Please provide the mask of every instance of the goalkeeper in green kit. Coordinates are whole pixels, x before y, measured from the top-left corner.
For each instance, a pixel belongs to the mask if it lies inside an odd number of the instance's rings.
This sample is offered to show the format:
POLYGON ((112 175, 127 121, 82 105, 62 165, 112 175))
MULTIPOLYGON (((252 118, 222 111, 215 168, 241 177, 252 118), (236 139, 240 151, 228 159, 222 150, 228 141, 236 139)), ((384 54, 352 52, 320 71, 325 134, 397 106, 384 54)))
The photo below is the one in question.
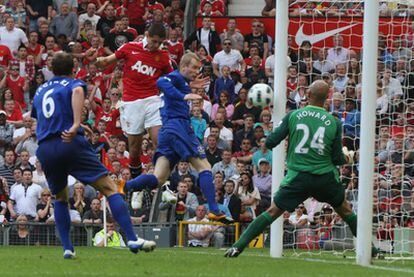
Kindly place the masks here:
MULTIPOLYGON (((251 241, 264 231, 263 230, 286 211, 292 212, 301 203, 311 196, 321 202, 328 202, 349 226, 353 235, 357 236, 357 216, 352 210, 349 202, 345 200, 345 191, 339 180, 339 174, 337 166, 353 162, 353 152, 348 152, 346 149, 342 150, 342 129, 341 122, 323 108, 328 95, 329 86, 323 81, 319 80, 310 85, 309 105, 301 109, 291 112, 284 117, 279 125, 266 140, 266 147, 271 150, 287 137, 289 137, 287 160, 288 171, 273 199, 270 208, 255 219, 243 233, 238 241, 226 251, 225 257, 237 257, 251 241)), ((377 256, 378 250, 373 247, 373 256, 377 256)))

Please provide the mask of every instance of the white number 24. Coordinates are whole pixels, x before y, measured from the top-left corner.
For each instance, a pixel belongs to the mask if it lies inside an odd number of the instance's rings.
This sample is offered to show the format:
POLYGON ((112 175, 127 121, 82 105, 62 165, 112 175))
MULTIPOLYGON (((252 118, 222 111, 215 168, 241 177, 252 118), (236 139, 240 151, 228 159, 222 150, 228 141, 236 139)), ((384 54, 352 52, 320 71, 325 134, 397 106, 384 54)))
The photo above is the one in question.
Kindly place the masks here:
MULTIPOLYGON (((302 154, 306 154, 309 152, 309 148, 304 147, 304 146, 308 140, 310 135, 310 131, 308 126, 304 124, 298 124, 296 127, 296 131, 302 130, 303 134, 302 138, 295 148, 295 153, 302 154)), ((323 140, 324 142, 325 127, 319 127, 313 136, 310 145, 311 148, 316 149, 318 153, 322 155, 325 146, 323 140)))
POLYGON ((55 110, 55 103, 53 99, 50 95, 53 93, 53 89, 49 89, 44 95, 42 101, 42 111, 45 118, 50 118, 53 114, 55 110))

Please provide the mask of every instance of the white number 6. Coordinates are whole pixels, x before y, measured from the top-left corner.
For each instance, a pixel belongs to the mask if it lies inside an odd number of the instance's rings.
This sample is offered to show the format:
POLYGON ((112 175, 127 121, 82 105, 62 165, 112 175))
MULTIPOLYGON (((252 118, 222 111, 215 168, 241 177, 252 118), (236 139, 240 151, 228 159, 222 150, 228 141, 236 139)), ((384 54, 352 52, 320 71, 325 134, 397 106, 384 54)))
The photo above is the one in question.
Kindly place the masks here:
POLYGON ((53 89, 49 89, 44 95, 42 101, 42 111, 45 118, 50 118, 53 114, 55 110, 55 105, 54 101, 52 97, 48 97, 53 93, 53 89))

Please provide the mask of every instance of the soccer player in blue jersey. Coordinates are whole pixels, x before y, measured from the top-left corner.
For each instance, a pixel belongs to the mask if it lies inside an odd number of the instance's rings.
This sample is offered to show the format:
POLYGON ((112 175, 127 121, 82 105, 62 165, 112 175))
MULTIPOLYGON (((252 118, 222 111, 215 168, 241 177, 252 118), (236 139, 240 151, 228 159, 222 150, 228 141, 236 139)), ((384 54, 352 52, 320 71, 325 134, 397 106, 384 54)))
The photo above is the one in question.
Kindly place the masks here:
POLYGON ((197 78, 201 67, 201 60, 193 53, 187 53, 182 58, 178 70, 158 79, 157 84, 158 88, 163 92, 164 105, 161 109, 162 125, 158 137, 158 146, 154 156, 155 166, 154 174, 141 175, 134 179, 127 182, 125 186, 126 190, 139 191, 146 188, 151 190, 165 183, 171 173, 171 169, 181 160, 189 161, 192 165, 199 173, 200 186, 203 193, 207 200, 210 212, 207 217, 212 220, 225 222, 232 221, 219 211, 215 198, 215 189, 211 170, 211 166, 207 160, 203 146, 200 144, 191 127, 189 107, 187 101, 201 99, 201 96, 191 93, 189 81, 194 88, 194 82, 204 82, 204 80, 197 78))
POLYGON ((114 218, 126 234, 128 247, 134 254, 140 250, 151 251, 156 247, 155 242, 138 238, 134 232, 127 206, 122 197, 117 191, 117 187, 113 180, 108 177, 108 171, 99 161, 91 146, 84 136, 84 130, 81 126, 81 116, 86 90, 86 84, 82 81, 71 78, 74 65, 71 55, 64 53, 58 53, 53 57, 52 66, 55 77, 38 88, 33 101, 32 116, 37 119, 37 132, 38 144, 37 157, 42 165, 51 191, 56 197, 54 204, 54 211, 55 219, 64 251, 64 258, 75 258, 75 252, 69 236, 70 224, 67 181, 68 175, 72 175, 80 181, 93 186, 106 196, 114 218))

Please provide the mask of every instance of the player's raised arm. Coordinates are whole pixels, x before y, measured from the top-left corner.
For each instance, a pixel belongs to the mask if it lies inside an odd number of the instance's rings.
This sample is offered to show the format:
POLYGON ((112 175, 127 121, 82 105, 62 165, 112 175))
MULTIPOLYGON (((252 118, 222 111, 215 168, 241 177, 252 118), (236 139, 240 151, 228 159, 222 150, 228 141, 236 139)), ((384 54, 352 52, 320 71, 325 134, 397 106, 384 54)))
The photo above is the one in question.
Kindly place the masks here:
POLYGON ((349 159, 347 157, 343 152, 342 147, 342 125, 340 121, 336 120, 337 129, 336 132, 336 136, 332 146, 332 161, 334 165, 341 165, 353 162, 349 159))
POLYGON ((276 128, 269 136, 266 141, 266 146, 268 149, 272 149, 277 146, 280 142, 288 136, 289 132, 289 128, 288 126, 289 120, 291 113, 288 113, 282 120, 276 128))
POLYGON ((182 100, 184 101, 185 94, 178 90, 174 85, 174 81, 173 76, 169 75, 159 78, 157 81, 157 87, 163 92, 165 97, 177 100, 182 100))
POLYGON ((116 62, 117 60, 115 54, 111 54, 111 55, 104 57, 100 57, 96 59, 96 66, 101 69, 105 68, 110 65, 116 62))

